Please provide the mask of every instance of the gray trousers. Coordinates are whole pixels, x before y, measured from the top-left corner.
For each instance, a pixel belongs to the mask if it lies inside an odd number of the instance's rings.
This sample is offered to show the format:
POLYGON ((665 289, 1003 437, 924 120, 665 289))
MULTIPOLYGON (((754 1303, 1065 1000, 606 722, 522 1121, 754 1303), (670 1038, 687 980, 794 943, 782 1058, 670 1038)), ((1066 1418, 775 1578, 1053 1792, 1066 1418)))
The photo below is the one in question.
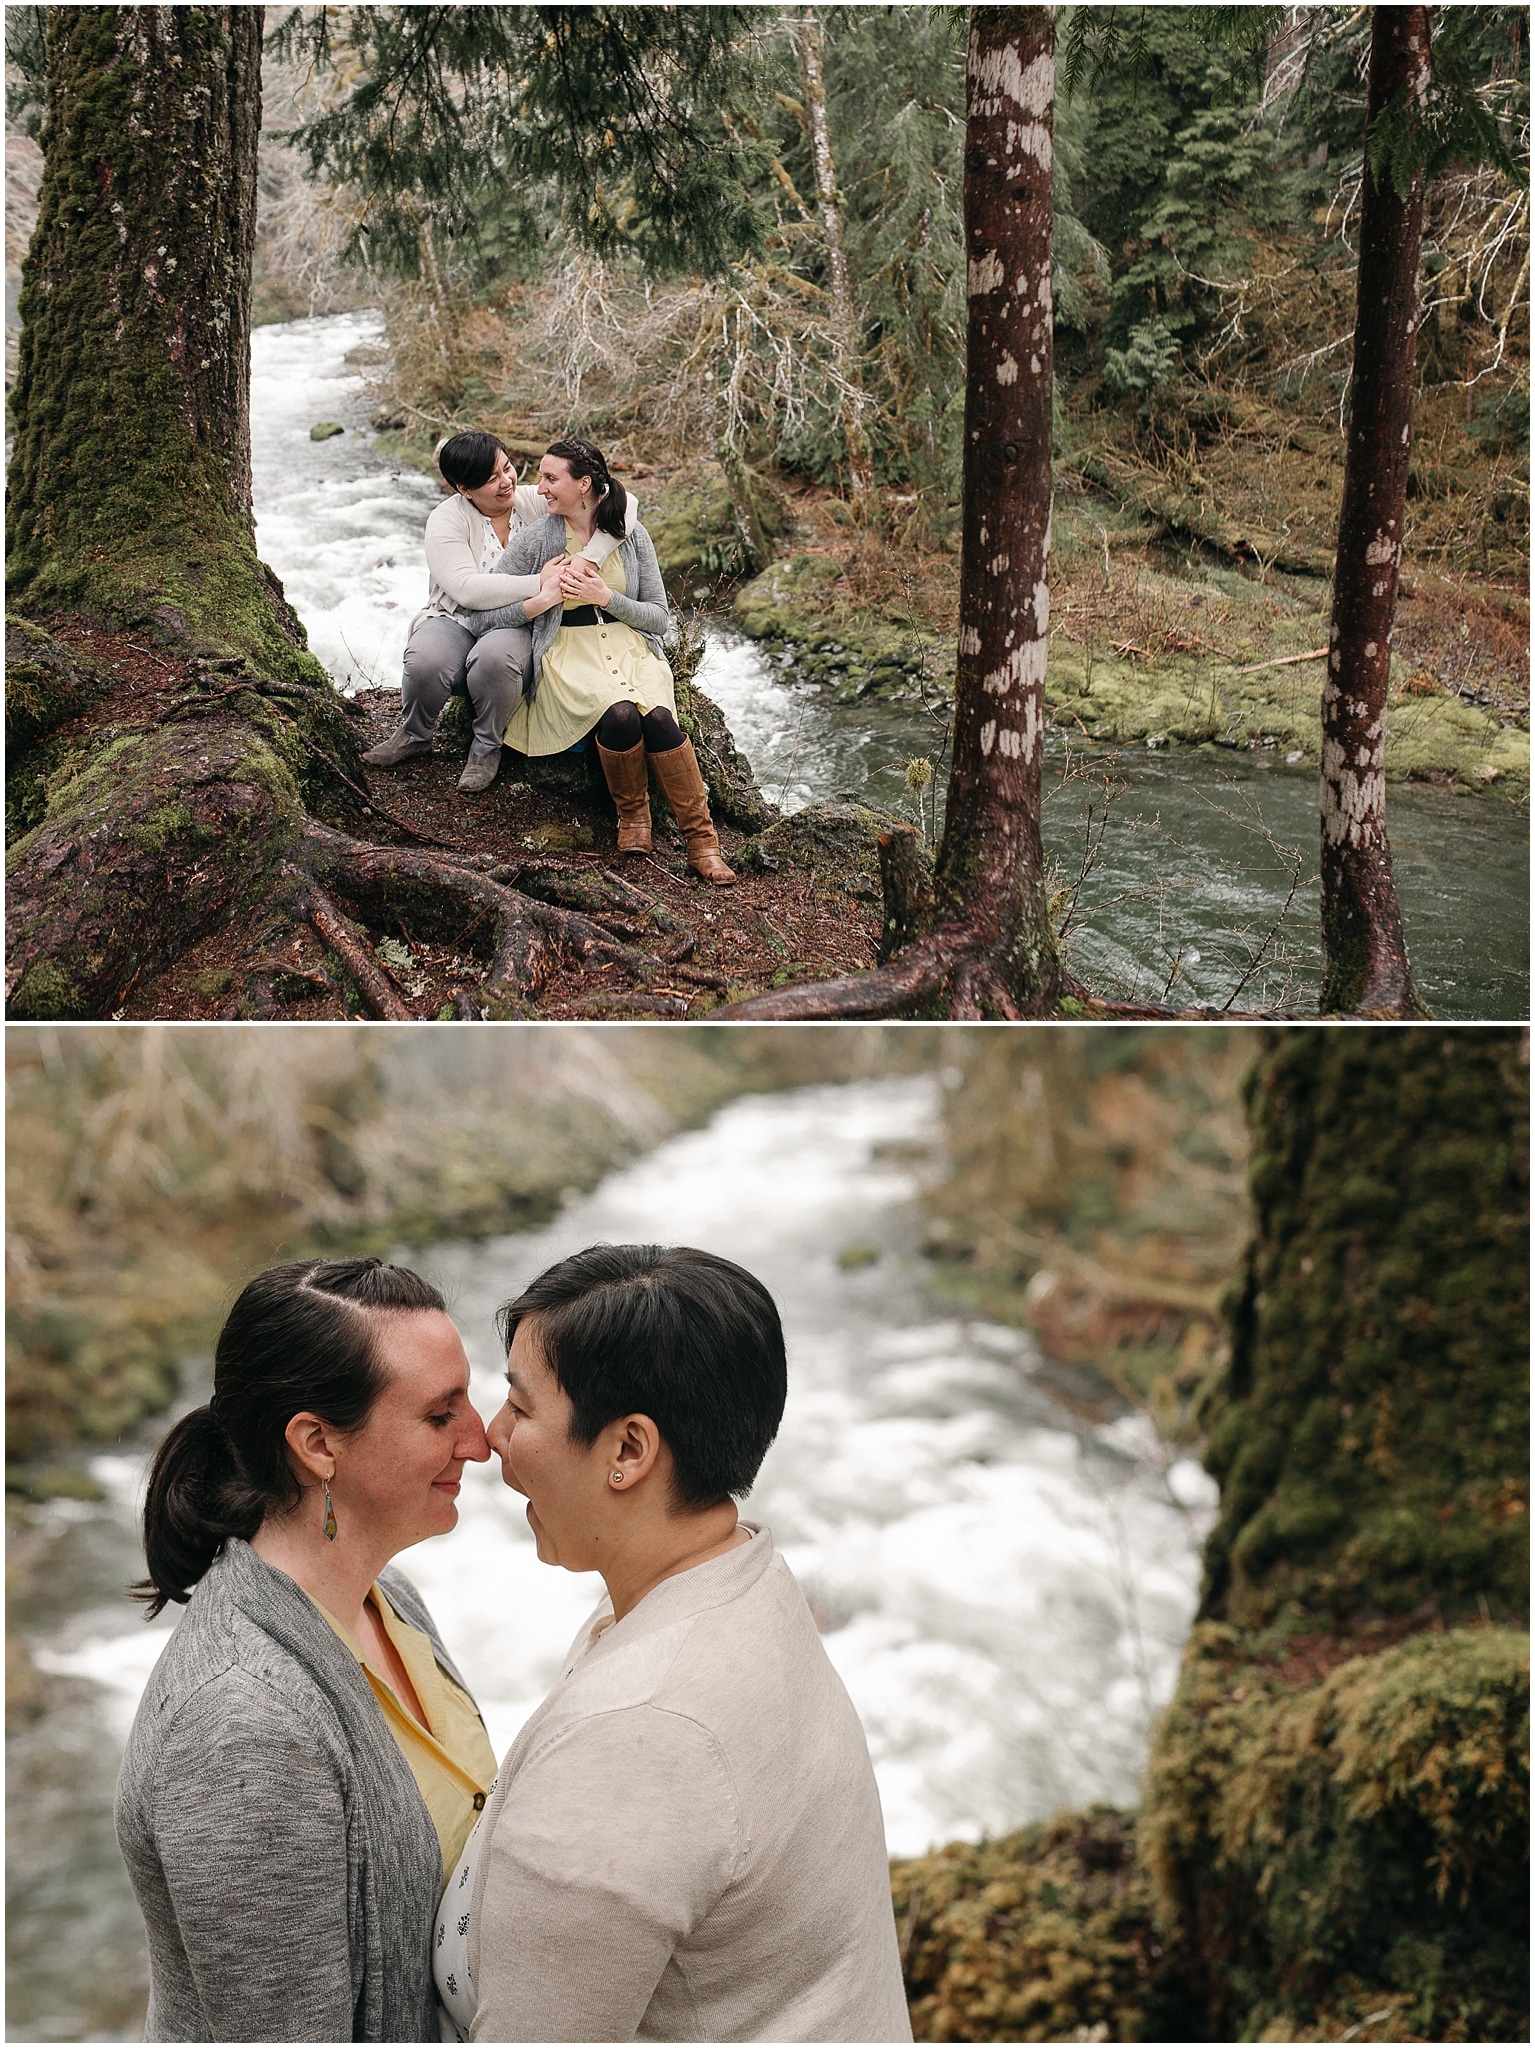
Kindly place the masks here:
POLYGON ((526 626, 499 627, 478 639, 450 617, 435 615, 423 620, 411 635, 404 654, 402 687, 404 732, 414 740, 431 741, 438 717, 457 683, 463 681, 473 708, 473 752, 485 752, 501 746, 503 732, 522 694, 531 660, 531 633, 526 626))

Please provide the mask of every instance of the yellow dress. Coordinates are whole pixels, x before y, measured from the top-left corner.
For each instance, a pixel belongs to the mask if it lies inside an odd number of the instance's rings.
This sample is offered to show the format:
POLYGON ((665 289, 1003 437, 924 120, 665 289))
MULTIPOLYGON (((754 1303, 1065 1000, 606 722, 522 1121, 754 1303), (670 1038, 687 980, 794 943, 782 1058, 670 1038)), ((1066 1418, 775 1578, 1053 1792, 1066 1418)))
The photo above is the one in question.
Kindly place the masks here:
MULTIPOLYGON (((588 734, 611 704, 626 699, 635 703, 642 714, 659 707, 677 716, 672 670, 632 628, 611 620, 601 624, 562 627, 542 660, 538 692, 530 705, 526 697, 519 702, 504 733, 505 745, 537 758, 566 751, 588 734)), ((600 571, 613 592, 627 595, 624 568, 616 549, 600 571)), ((567 551, 578 554, 581 543, 567 523, 567 551)))
POLYGON ((389 1681, 371 1665, 355 1640, 318 1601, 314 1603, 361 1665, 395 1741, 412 1772, 437 1833, 442 1852, 444 1885, 457 1865, 497 1772, 496 1758, 474 1702, 438 1667, 429 1637, 400 1619, 376 1583, 367 1595, 404 1666, 429 1724, 425 1728, 404 1708, 389 1681))

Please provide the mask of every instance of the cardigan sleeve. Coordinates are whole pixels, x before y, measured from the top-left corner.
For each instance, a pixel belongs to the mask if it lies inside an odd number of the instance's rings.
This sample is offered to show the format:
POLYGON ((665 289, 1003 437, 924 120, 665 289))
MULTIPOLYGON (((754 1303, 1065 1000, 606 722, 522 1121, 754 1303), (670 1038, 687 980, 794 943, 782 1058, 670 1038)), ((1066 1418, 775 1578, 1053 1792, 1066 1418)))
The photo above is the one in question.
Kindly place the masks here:
POLYGON ((637 586, 632 594, 614 593, 607 609, 614 618, 638 631, 664 640, 670 635, 673 622, 653 544, 645 528, 637 525, 633 535, 636 556, 637 586))
POLYGON ((490 2042, 633 2041, 675 1949, 711 1911, 734 1876, 740 1856, 740 1819, 728 1773, 712 1736, 688 1717, 646 1704, 590 1715, 522 1766, 497 1814, 470 1942, 477 2006, 470 2039, 490 2042))
POLYGON ((425 549, 429 574, 434 584, 455 604, 469 610, 486 610, 516 602, 538 593, 537 576, 482 572, 463 518, 441 515, 453 505, 449 500, 428 519, 425 535, 425 549))
POLYGON ((212 2041, 351 2041, 362 1970, 352 1957, 348 1904, 348 1824, 344 1791, 335 1763, 263 1686, 242 1674, 232 1674, 195 1692, 168 1729, 156 1776, 151 1822, 161 1875, 212 2041))

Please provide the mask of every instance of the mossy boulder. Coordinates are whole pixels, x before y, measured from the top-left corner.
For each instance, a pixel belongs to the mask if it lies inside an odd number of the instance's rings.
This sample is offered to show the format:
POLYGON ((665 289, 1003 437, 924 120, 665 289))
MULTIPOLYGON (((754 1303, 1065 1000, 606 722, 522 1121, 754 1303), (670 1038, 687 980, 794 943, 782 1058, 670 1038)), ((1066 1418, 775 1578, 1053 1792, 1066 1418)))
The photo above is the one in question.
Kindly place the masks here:
POLYGON ((1158 2037, 1160 1943, 1153 1921, 1151 1884, 1136 1855, 1135 1817, 1099 1804, 976 1846, 957 1842, 924 1857, 892 1862, 892 1889, 914 2036, 932 2041, 1135 2041, 1158 2037))
MULTIPOLYGON (((1051 641, 1046 704, 1055 721, 1094 740, 1117 744, 1201 746, 1293 753, 1313 766, 1319 761, 1321 663, 1302 663, 1244 674, 1230 664, 1197 652, 1159 653, 1153 663, 1099 648, 1089 657, 1081 646, 1057 634, 1051 641)), ((1493 788, 1512 797, 1523 796, 1529 785, 1529 735, 1444 690, 1428 694, 1395 694, 1387 715, 1385 767, 1388 779, 1445 781, 1471 793, 1493 788)))
POLYGON ((783 500, 768 482, 742 462, 729 469, 713 458, 699 458, 683 467, 646 495, 646 486, 636 485, 641 518, 653 541, 664 578, 676 596, 701 601, 720 586, 761 567, 790 521, 783 500))
POLYGON ((879 905, 883 900, 878 851, 879 834, 910 822, 849 792, 814 803, 761 831, 739 851, 738 864, 743 873, 774 872, 779 866, 807 870, 814 873, 817 894, 824 900, 840 898, 879 905))
POLYGON ((1355 2038, 1372 2013, 1382 2039, 1528 2039, 1528 1932, 1529 1636, 1488 1628, 1418 1634, 1375 1655, 1353 1655, 1315 1683, 1303 1653, 1279 1665, 1254 1663, 1239 1631, 1209 1623, 1197 1630, 1153 1753, 1139 1828, 1169 1954, 1196 1985, 1210 2040, 1355 2038))
POLYGON ((841 702, 870 697, 897 699, 921 694, 925 686, 953 687, 955 652, 952 640, 911 622, 873 617, 845 601, 838 589, 843 573, 834 556, 806 550, 775 561, 736 592, 730 607, 730 619, 751 638, 791 650, 796 676, 819 683, 841 702))

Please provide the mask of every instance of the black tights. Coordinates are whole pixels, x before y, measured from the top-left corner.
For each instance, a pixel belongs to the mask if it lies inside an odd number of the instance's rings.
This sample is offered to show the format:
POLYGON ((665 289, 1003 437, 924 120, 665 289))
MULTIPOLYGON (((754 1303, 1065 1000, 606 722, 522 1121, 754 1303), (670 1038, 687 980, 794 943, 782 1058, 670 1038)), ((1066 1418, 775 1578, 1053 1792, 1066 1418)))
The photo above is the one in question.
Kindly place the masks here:
POLYGON ((610 752, 628 752, 642 741, 649 753, 661 753, 674 750, 684 744, 685 736, 671 713, 660 706, 642 716, 636 705, 630 700, 620 700, 609 707, 597 724, 595 731, 598 744, 610 752))

